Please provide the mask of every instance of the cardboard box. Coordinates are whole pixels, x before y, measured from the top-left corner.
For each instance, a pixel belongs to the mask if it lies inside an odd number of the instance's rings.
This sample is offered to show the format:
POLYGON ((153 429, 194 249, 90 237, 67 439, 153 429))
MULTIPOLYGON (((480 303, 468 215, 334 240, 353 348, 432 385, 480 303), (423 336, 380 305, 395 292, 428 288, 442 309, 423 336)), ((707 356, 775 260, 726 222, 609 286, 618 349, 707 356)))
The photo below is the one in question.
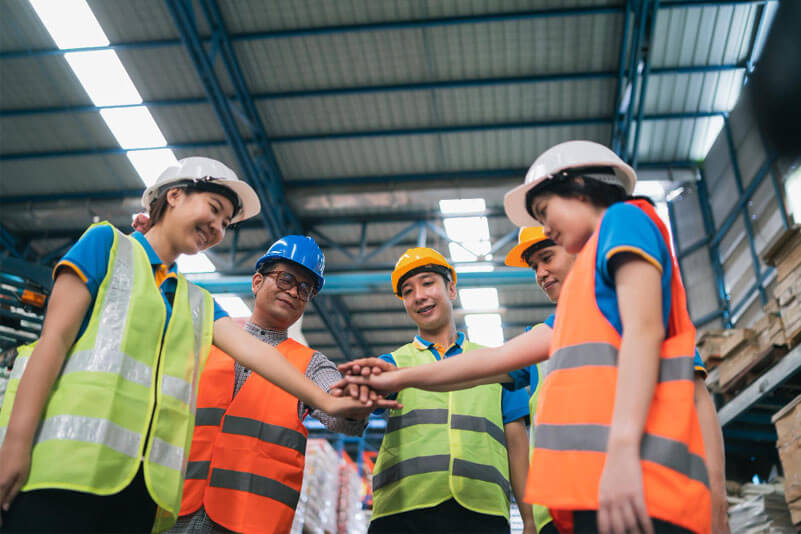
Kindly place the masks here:
POLYGON ((801 436, 801 395, 799 395, 772 416, 772 421, 776 428, 779 444, 788 443, 801 436))
POLYGON ((777 277, 777 282, 773 289, 773 294, 777 301, 777 303, 780 307, 784 305, 795 296, 801 295, 801 266, 793 271, 781 281, 777 277))
POLYGON ((795 226, 779 235, 764 251, 762 257, 767 264, 775 267, 777 271, 777 280, 783 280, 794 270, 801 266, 801 228, 795 226))
POLYGON ((801 529, 801 499, 797 499, 792 502, 788 501, 788 507, 791 517, 793 523, 797 529, 801 529))
POLYGON ((717 364, 722 358, 722 349, 727 339, 724 330, 715 329, 711 329, 700 333, 697 341, 696 346, 703 361, 707 366, 711 363, 717 364))
POLYGON ((801 499, 801 436, 790 442, 778 446, 779 456, 785 476, 784 480, 785 498, 788 503, 795 500, 801 499))
POLYGON ((722 358, 727 358, 731 355, 743 345, 755 341, 756 337, 756 332, 751 329, 730 329, 723 331, 726 339, 721 347, 722 358))
POLYGON ((760 354, 760 348, 754 338, 748 338, 738 344, 736 349, 726 353, 725 357, 718 367, 720 372, 719 379, 720 386, 723 390, 744 371, 751 366, 753 362, 760 354))

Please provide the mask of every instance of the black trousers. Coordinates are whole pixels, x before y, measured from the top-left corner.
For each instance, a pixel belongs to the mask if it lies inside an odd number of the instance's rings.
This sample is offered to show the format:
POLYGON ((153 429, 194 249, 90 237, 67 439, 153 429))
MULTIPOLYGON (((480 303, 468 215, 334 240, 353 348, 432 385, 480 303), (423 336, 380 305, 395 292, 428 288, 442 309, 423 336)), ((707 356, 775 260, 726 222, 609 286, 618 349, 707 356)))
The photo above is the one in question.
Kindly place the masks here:
MULTIPOLYGON (((597 511, 578 511, 573 513, 574 523, 574 534, 594 533, 598 532, 597 523, 597 511)), ((651 518, 653 525, 655 534, 691 534, 691 531, 683 528, 671 523, 657 519, 651 518)))
POLYGON ((452 533, 508 534, 510 530, 509 524, 505 517, 478 513, 467 509, 458 504, 454 499, 450 499, 432 508, 426 508, 387 516, 373 520, 367 534, 421 533, 440 534, 452 533))
POLYGON ((104 532, 149 533, 153 526, 156 514, 156 505, 147 491, 141 466, 138 473, 129 485, 117 494, 102 496, 77 491, 54 489, 33 490, 19 493, 12 503, 8 512, 2 512, 2 525, 0 531, 11 533, 49 533, 66 532, 75 533, 104 532))

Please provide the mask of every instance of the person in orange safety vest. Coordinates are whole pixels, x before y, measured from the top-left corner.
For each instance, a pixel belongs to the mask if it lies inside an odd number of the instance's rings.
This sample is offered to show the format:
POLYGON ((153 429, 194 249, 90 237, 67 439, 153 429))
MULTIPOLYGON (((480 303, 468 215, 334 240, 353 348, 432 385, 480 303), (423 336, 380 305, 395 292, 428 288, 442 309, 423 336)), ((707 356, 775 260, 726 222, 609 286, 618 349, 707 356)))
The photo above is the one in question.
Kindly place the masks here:
MULTIPOLYGON (((375 407, 366 408, 361 419, 332 417, 310 407, 240 365, 213 346, 200 380, 195 426, 179 520, 172 533, 212 533, 233 531, 248 533, 289 533, 302 486, 307 432, 302 420, 309 413, 322 421, 329 430, 359 436, 365 428, 366 418, 375 407)), ((299 319, 308 303, 323 286, 324 255, 312 238, 303 236, 286 236, 276 242, 258 262, 252 280, 255 303, 253 314, 244 329, 252 335, 274 346, 300 371, 326 391, 341 377, 334 364, 322 354, 288 337, 287 329, 299 319)))

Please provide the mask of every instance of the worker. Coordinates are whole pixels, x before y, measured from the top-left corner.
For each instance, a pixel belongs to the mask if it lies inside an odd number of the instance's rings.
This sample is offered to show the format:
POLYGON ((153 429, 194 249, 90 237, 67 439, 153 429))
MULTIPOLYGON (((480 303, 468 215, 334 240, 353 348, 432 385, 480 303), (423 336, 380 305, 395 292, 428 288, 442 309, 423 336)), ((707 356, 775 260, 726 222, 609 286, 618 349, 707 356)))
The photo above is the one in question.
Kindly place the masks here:
MULTIPOLYGON (((524 418, 527 414, 525 393, 515 396, 496 385, 487 385, 464 391, 449 393, 433 393, 410 389, 400 393, 397 400, 404 406, 389 413, 387 429, 376 461, 373 481, 374 507, 369 532, 477 532, 509 532, 510 491, 516 486, 518 502, 522 503, 522 489, 528 462, 528 449, 524 418)), ((465 339, 464 333, 457 331, 453 313, 453 301, 456 297, 456 272, 443 256, 433 249, 420 247, 407 250, 399 259, 391 276, 393 290, 403 302, 407 314, 418 326, 418 334, 413 341, 378 359, 388 368, 405 368, 443 359, 450 359, 480 347, 465 339)), ((527 532, 535 532, 530 510, 524 506, 521 512, 527 532)))
MULTIPOLYGON (((171 532, 196 534, 234 531, 249 533, 286 533, 290 530, 301 489, 308 432, 302 421, 307 413, 319 419, 330 431, 361 436, 372 407, 368 407, 355 419, 332 417, 298 400, 244 367, 216 347, 212 347, 206 367, 200 378, 195 427, 179 520, 171 532)), ((322 354, 288 337, 287 329, 301 317, 307 304, 324 286, 324 255, 313 238, 305 236, 289 235, 277 240, 257 262, 252 277, 252 290, 255 301, 252 315, 244 327, 248 333, 275 347, 300 371, 326 392, 341 376, 332 362, 322 354)))
POLYGON ((256 215, 261 208, 256 193, 222 162, 192 156, 169 166, 143 194, 142 203, 151 212, 148 232, 125 235, 108 223, 93 224, 57 265, 41 336, 37 343, 20 348, 0 414, 0 499, 3 527, 9 531, 53 532, 58 531, 88 532, 164 530, 173 524, 180 508, 183 480, 192 436, 197 379, 212 342, 241 363, 302 400, 333 415, 361 413, 365 406, 356 400, 331 397, 296 369, 278 350, 239 329, 205 290, 191 283, 174 269, 179 254, 195 254, 221 242, 229 225, 256 215))
MULTIPOLYGON (((516 389, 528 386, 531 394, 529 407, 532 419, 536 413, 537 400, 543 383, 543 367, 548 363, 534 364, 501 376, 482 377, 481 372, 498 373, 504 357, 498 356, 494 361, 495 369, 483 370, 484 362, 490 359, 491 354, 483 354, 486 349, 471 352, 458 360, 449 360, 396 371, 379 377, 375 376, 368 383, 379 389, 392 392, 404 387, 413 387, 441 391, 463 385, 472 385, 502 381, 505 387, 516 389)), ((695 404, 702 431, 712 491, 712 533, 724 534, 729 533, 724 470, 725 466, 722 434, 712 399, 705 385, 706 370, 697 350, 694 359, 695 381, 695 404)), ((517 267, 529 267, 535 271, 538 285, 552 302, 557 302, 564 282, 576 258, 545 235, 543 227, 524 227, 520 229, 518 243, 506 256, 505 265, 517 267)), ((534 504, 534 521, 540 534, 556 531, 546 507, 534 504)), ((341 365, 341 370, 346 373, 354 367, 369 367, 376 362, 367 359, 361 359, 341 365)), ((551 315, 542 323, 535 326, 542 333, 551 333, 555 315, 551 315)), ((532 448, 534 441, 534 433, 532 428, 531 437, 532 448)))
MULTIPOLYGON (((544 222, 546 235, 578 258, 562 289, 552 333, 538 327, 498 348, 495 360, 478 353, 469 355, 479 374, 489 376, 541 361, 550 348, 549 372, 544 382, 536 416, 536 439, 527 492, 528 501, 548 505, 560 531, 644 532, 708 532, 711 527, 710 483, 704 460, 705 452, 721 445, 716 422, 705 422, 707 440, 703 439, 694 403, 699 386, 693 386, 692 358, 695 332, 686 309, 686 298, 666 228, 649 202, 629 197, 637 177, 632 169, 607 148, 592 142, 576 141, 554 146, 534 161, 523 184, 505 196, 506 215, 520 227, 544 222)), ((377 367, 360 369, 372 386, 381 389, 387 378, 377 367)), ((403 383, 425 388, 432 380, 421 376, 403 383)), ((448 380, 464 380, 464 376, 453 372, 448 380)), ((700 405, 702 415, 715 411, 700 405)), ((446 374, 442 363, 436 375, 446 374)), ((718 459, 722 475, 722 447, 718 459)), ((501 374, 491 380, 505 380, 501 374)))

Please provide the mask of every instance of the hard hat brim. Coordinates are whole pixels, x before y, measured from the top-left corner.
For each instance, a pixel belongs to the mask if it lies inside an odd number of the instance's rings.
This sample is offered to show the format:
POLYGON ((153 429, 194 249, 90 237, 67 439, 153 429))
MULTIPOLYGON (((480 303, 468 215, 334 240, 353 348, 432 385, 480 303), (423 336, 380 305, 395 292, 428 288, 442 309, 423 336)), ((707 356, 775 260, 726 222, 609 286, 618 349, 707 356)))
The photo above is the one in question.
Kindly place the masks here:
POLYGON ((231 223, 237 223, 250 218, 256 215, 260 212, 261 208, 260 202, 258 196, 253 188, 248 184, 241 180, 234 181, 228 180, 214 181, 214 183, 230 189, 239 197, 242 208, 238 214, 232 219, 231 223))
POLYGON ((519 227, 534 226, 538 226, 542 223, 530 215, 525 205, 527 192, 540 184, 545 178, 539 180, 522 184, 507 192, 504 196, 504 209, 507 216, 513 224, 519 227))
MULTIPOLYGON (((399 285, 400 280, 408 273, 414 270, 427 265, 438 265, 447 269, 448 269, 452 277, 452 281, 456 284, 457 276, 455 269, 449 265, 445 265, 436 261, 431 258, 420 258, 404 266, 403 272, 397 274, 393 271, 392 279, 393 285, 399 285)), ((400 287, 392 287, 393 292, 401 301, 403 298, 399 293, 400 287)))
POLYGON ((544 241, 548 241, 547 238, 543 240, 530 240, 518 244, 510 250, 505 259, 505 264, 509 266, 529 268, 530 267, 524 260, 522 256, 526 250, 535 245, 544 241))

